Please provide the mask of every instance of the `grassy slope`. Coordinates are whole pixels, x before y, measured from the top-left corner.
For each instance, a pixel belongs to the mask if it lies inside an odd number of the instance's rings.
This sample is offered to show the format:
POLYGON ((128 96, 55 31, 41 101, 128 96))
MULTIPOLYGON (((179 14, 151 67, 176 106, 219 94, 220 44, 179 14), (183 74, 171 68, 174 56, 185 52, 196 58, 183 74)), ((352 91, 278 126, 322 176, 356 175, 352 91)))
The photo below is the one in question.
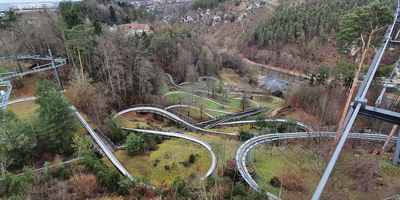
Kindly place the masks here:
MULTIPOLYGON (((123 126, 128 127, 136 127, 137 124, 143 125, 145 127, 156 127, 161 128, 165 131, 175 131, 184 132, 184 133, 203 140, 211 145, 218 158, 218 168, 221 169, 226 160, 234 159, 236 150, 239 147, 240 143, 234 136, 234 138, 225 136, 214 135, 208 134, 202 134, 194 133, 186 131, 182 131, 182 128, 178 127, 172 123, 170 124, 162 122, 158 120, 149 121, 150 115, 141 115, 132 113, 128 113, 117 119, 118 123, 123 126)), ((179 147, 181 151, 185 151, 186 146, 179 147)), ((209 165, 209 163, 206 164, 209 165)))
POLYGON ((219 170, 221 170, 223 165, 225 164, 227 160, 230 160, 235 158, 236 149, 240 146, 240 142, 234 137, 221 136, 208 134, 199 134, 188 132, 185 133, 187 134, 203 140, 207 142, 211 145, 213 150, 216 154, 218 159, 218 163, 217 165, 219 170))
MULTIPOLYGON (((204 114, 204 113, 201 115, 200 111, 195 109, 189 108, 173 108, 173 110, 178 112, 181 113, 185 113, 186 116, 188 112, 187 112, 189 109, 189 114, 188 116, 196 120, 201 121, 205 121, 211 119, 208 115, 204 114)), ((206 112, 210 114, 207 110, 206 112)), ((213 117, 214 115, 211 114, 213 117)))
POLYGON ((119 151, 114 154, 120 161, 133 175, 149 182, 150 184, 158 186, 170 186, 176 178, 187 179, 192 174, 202 176, 206 173, 210 166, 211 161, 211 157, 208 151, 200 145, 192 142, 181 139, 169 139, 171 140, 166 140, 162 143, 158 145, 159 149, 155 151, 151 151, 148 155, 129 156, 126 151, 119 151), (194 164, 188 167, 185 167, 180 163, 188 160, 190 154, 196 155, 196 160, 194 164), (171 170, 165 170, 164 166, 169 165, 171 170), (158 158, 159 162, 155 167, 154 164, 158 158))
MULTIPOLYGON (((318 182, 320 177, 315 171, 323 170, 322 168, 318 169, 316 155, 303 149, 296 148, 296 152, 295 150, 283 147, 275 147, 272 149, 267 149, 259 145, 255 150, 251 151, 248 158, 250 165, 254 166, 257 172, 256 180, 262 187, 268 191, 278 195, 279 189, 272 186, 269 182, 273 176, 277 176, 287 172, 293 172, 301 176, 304 182, 306 188, 306 192, 291 192, 282 190, 282 197, 288 199, 306 199, 310 197, 318 182), (296 154, 300 154, 306 159, 304 164, 294 162, 290 162, 296 154)), ((360 185, 345 174, 347 173, 342 169, 350 160, 354 160, 354 154, 346 154, 339 162, 337 168, 338 172, 333 174, 331 178, 341 183, 341 191, 345 191, 349 195, 350 199, 381 199, 396 194, 395 192, 397 185, 400 185, 400 167, 396 167, 390 164, 389 160, 386 159, 380 160, 380 164, 379 173, 388 186, 385 186, 371 189, 367 192, 362 190, 361 187, 355 189, 354 185, 360 185)), ((379 160, 378 156, 367 154, 364 159, 371 161, 379 160)))
POLYGON ((36 114, 35 111, 40 107, 33 101, 27 101, 29 102, 17 103, 19 104, 14 104, 7 106, 7 109, 10 110, 16 114, 19 118, 24 119, 29 121, 32 120, 33 116, 37 115, 36 114))

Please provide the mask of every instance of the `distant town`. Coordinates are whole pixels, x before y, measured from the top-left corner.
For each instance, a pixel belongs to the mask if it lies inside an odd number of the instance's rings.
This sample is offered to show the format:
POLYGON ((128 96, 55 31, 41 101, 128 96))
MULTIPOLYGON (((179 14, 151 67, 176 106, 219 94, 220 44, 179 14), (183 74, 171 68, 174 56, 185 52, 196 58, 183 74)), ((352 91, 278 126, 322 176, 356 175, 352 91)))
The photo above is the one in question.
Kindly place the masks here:
MULTIPOLYGON (((5 2, 0 2, 0 12, 2 11, 6 11, 11 9, 16 10, 34 10, 39 9, 46 8, 50 9, 57 8, 61 2, 70 1, 75 2, 79 2, 83 0, 38 0, 40 1, 32 0, 5 0, 5 2)), ((130 0, 126 1, 121 1, 119 2, 124 2, 139 7, 146 7, 150 9, 155 8, 153 7, 157 4, 174 3, 178 3, 191 2, 191 0, 130 0)))
MULTIPOLYGON (((5 0, 5 2, 0 2, 0 11, 4 11, 12 9, 17 10, 28 10, 46 8, 57 8, 61 1, 62 2, 67 0, 45 0, 40 1, 34 0, 5 0)), ((78 2, 83 0, 69 0, 67 1, 71 1, 78 2)))

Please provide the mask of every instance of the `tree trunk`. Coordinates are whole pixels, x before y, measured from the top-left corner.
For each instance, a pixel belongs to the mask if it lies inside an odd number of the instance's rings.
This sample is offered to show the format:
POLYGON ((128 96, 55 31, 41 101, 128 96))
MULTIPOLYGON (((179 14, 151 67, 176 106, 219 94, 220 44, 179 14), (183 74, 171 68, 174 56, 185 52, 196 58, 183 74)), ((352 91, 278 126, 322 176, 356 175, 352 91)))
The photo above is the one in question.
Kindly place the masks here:
POLYGON ((81 82, 83 82, 84 78, 83 65, 81 57, 80 51, 81 50, 77 49, 78 51, 78 55, 80 63, 81 78, 81 82))
POLYGON ((372 31, 370 35, 368 37, 368 41, 366 45, 363 39, 363 38, 362 34, 361 37, 363 44, 361 50, 362 54, 360 62, 356 72, 354 76, 352 85, 347 98, 346 103, 341 116, 336 133, 336 135, 334 139, 334 145, 336 145, 340 139, 344 130, 344 122, 350 106, 353 95, 357 86, 358 78, 362 68, 364 61, 366 55, 369 49, 372 38, 373 32, 375 31, 372 31))
POLYGON ((392 128, 388 138, 385 142, 383 146, 382 145, 381 154, 387 151, 387 146, 389 143, 392 136, 396 133, 399 126, 398 125, 394 125, 392 128))

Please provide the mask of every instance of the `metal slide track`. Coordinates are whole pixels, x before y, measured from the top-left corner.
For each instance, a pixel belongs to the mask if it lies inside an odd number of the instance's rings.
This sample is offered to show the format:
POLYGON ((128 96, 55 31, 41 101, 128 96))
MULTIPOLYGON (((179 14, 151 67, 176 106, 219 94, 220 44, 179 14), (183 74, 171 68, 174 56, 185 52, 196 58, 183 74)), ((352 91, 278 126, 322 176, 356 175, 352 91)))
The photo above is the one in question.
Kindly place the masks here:
MULTIPOLYGON (((359 115, 368 114, 368 116, 375 118, 376 115, 380 115, 379 119, 383 120, 392 118, 396 119, 396 116, 390 115, 394 113, 387 112, 383 109, 379 112, 373 109, 371 110, 366 110, 366 105, 368 101, 366 97, 377 70, 381 62, 383 56, 389 44, 397 44, 392 40, 397 40, 397 36, 395 32, 399 29, 399 20, 400 4, 400 0, 398 0, 397 7, 392 24, 390 25, 384 38, 383 42, 381 46, 376 53, 371 65, 359 89, 352 106, 347 113, 343 131, 340 139, 334 152, 322 177, 316 189, 312 198, 314 200, 320 199, 320 197, 327 182, 344 145, 349 135, 355 121, 359 115), (370 113, 375 113, 375 115, 370 113)), ((400 123, 399 117, 394 122, 400 123)), ((400 143, 397 145, 400 146, 400 143)))
MULTIPOLYGON (((241 176, 251 188, 255 190, 260 192, 264 192, 270 199, 275 200, 280 198, 269 192, 263 190, 256 182, 252 177, 248 170, 246 166, 246 162, 247 156, 252 149, 259 145, 264 143, 284 140, 295 139, 306 139, 322 137, 335 137, 335 132, 319 132, 313 133, 301 132, 296 133, 287 133, 271 134, 259 136, 253 138, 243 143, 237 150, 235 158, 237 167, 239 172, 241 176)), ((387 135, 376 134, 354 133, 349 134, 349 138, 356 139, 384 142, 388 139, 387 135)), ((398 137, 392 137, 389 141, 396 144, 398 137)))

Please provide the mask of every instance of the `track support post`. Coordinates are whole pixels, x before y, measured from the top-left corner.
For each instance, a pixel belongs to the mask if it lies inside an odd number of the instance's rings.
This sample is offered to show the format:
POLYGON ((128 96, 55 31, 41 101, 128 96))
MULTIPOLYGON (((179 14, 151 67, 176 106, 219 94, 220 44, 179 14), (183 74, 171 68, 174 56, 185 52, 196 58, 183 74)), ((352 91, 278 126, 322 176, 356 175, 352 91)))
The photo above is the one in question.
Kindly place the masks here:
POLYGON ((395 151, 393 156, 393 160, 392 161, 394 165, 398 165, 399 160, 400 156, 400 130, 399 128, 398 133, 397 142, 395 151))
POLYGON ((64 89, 61 81, 60 76, 55 64, 55 61, 50 48, 48 50, 49 56, 51 59, 52 64, 52 68, 54 69, 58 83, 60 87, 60 90, 63 91, 64 91, 64 89))

